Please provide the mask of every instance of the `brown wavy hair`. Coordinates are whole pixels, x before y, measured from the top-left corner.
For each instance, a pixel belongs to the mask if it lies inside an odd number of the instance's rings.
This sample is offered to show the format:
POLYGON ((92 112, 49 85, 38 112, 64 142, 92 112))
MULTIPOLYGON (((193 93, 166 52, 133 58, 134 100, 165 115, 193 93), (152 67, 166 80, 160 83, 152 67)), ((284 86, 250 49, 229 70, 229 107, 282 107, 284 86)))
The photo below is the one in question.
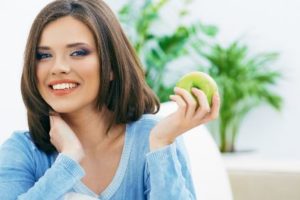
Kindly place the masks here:
POLYGON ((24 63, 21 81, 21 89, 23 100, 27 109, 27 115, 29 130, 32 138, 37 147, 46 153, 51 153, 57 150, 51 143, 49 133, 50 128, 49 117, 49 111, 52 108, 44 101, 39 92, 37 86, 36 67, 37 63, 36 54, 41 35, 45 27, 50 23, 62 17, 71 16, 87 25, 93 33, 95 38, 100 64, 100 82, 97 103, 97 107, 100 111, 104 105, 113 113, 111 124, 115 124, 126 123, 138 120, 144 113, 156 113, 159 109, 159 100, 146 83, 143 70, 139 60, 133 48, 124 33, 116 17, 109 7, 101 0, 58 0, 49 4, 43 9, 42 9, 33 22, 27 41, 24 58, 24 63), (109 75, 112 71, 114 79, 111 81, 109 75))

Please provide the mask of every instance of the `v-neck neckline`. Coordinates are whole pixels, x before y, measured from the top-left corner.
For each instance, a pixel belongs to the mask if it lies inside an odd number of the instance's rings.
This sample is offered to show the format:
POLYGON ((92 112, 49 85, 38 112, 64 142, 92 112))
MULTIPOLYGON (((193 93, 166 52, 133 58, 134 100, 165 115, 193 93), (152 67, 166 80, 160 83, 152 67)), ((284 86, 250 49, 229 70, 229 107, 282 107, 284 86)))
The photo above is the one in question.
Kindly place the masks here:
POLYGON ((91 196, 95 198, 103 200, 107 200, 111 198, 119 187, 125 175, 126 170, 128 165, 129 157, 131 149, 132 143, 132 137, 130 137, 131 129, 130 131, 131 126, 128 124, 126 124, 125 136, 123 148, 119 164, 111 182, 109 184, 99 195, 94 192, 80 180, 80 181, 77 182, 73 188, 75 191, 84 194, 91 196))

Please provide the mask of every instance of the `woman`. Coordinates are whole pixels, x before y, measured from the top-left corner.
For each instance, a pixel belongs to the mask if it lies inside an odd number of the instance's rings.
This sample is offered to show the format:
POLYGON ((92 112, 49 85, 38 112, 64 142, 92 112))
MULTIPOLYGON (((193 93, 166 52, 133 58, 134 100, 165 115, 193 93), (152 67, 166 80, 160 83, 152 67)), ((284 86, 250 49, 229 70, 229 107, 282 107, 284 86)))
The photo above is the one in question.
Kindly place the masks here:
POLYGON ((15 132, 0 148, 0 199, 8 200, 23 199, 29 200, 40 199, 71 199, 75 198, 128 200, 157 199, 182 199, 187 200, 196 198, 185 152, 179 136, 188 130, 216 118, 219 111, 219 102, 218 93, 214 97, 211 110, 204 94, 201 90, 193 88, 193 94, 197 97, 197 101, 185 90, 176 87, 170 98, 178 104, 178 110, 162 120, 157 120, 154 114, 159 110, 159 102, 145 82, 142 69, 133 49, 129 43, 113 13, 102 0, 58 0, 47 5, 37 16, 31 28, 26 47, 21 84, 22 95, 27 109, 29 132, 15 132))

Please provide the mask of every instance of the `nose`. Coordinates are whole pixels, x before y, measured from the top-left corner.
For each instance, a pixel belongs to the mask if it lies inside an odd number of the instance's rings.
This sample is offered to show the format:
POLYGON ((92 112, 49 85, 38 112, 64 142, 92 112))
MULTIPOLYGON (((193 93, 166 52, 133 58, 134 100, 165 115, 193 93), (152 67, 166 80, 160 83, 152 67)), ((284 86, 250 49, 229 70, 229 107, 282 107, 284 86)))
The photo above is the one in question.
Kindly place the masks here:
POLYGON ((66 74, 70 73, 71 69, 69 64, 66 60, 62 58, 57 58, 59 59, 56 59, 52 68, 51 69, 51 74, 53 75, 62 74, 66 74))

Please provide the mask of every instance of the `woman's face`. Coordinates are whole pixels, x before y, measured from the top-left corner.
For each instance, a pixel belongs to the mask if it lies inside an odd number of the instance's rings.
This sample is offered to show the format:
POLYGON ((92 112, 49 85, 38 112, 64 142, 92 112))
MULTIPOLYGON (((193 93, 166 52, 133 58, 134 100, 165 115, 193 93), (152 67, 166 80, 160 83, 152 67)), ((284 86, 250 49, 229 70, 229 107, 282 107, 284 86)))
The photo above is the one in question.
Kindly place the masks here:
POLYGON ((68 16, 59 19, 47 25, 43 31, 41 37, 38 47, 36 58, 37 60, 37 70, 38 88, 41 95, 46 102, 51 106, 53 110, 59 113, 70 113, 78 111, 82 109, 95 109, 96 101, 98 93, 100 78, 99 73, 100 67, 95 40, 91 31, 84 23, 72 17, 68 16))

